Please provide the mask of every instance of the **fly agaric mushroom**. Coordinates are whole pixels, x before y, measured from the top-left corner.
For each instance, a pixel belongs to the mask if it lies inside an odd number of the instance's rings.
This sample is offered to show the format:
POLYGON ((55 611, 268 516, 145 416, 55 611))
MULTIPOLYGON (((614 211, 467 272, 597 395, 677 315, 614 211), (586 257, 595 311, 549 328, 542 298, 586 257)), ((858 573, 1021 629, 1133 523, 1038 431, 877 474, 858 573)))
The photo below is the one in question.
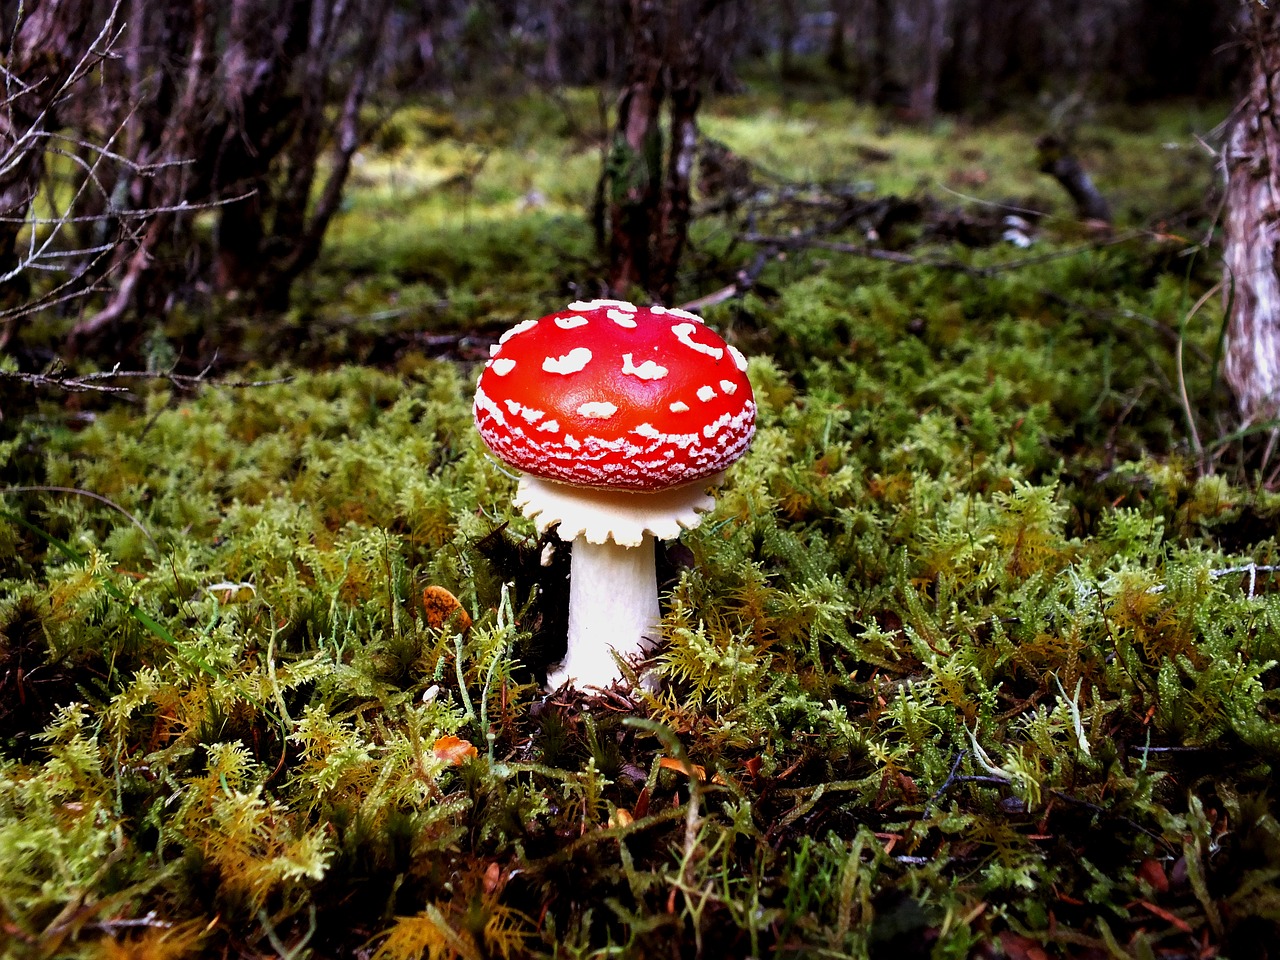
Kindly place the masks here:
POLYGON ((616 659, 630 660, 647 653, 657 641, 659 619, 654 538, 671 539, 696 526, 714 503, 706 488, 716 485, 726 467, 744 453, 754 433, 756 409, 743 355, 687 311, 659 306, 640 308, 617 299, 572 303, 565 311, 515 325, 494 346, 477 385, 473 414, 482 439, 501 460, 523 472, 514 502, 542 533, 554 525, 561 539, 572 542, 568 644, 565 660, 548 675, 548 686, 605 687, 623 678, 616 659))

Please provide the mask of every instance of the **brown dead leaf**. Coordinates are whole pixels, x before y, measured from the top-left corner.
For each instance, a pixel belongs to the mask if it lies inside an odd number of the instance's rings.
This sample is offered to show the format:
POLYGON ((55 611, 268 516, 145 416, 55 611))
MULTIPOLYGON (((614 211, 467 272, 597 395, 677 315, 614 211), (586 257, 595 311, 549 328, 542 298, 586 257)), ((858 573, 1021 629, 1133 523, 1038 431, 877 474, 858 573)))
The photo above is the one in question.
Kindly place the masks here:
POLYGON ((1048 960, 1048 954, 1041 945, 1031 939, 1009 931, 1005 931, 1000 934, 1000 943, 1004 953, 1011 960, 1048 960))
POLYGON ((425 621, 431 628, 440 628, 452 621, 459 631, 465 631, 472 625, 472 618, 455 595, 445 588, 432 584, 424 589, 422 595, 422 608, 425 621))
POLYGON ((505 879, 501 868, 497 862, 493 861, 486 870, 483 883, 484 893, 491 896, 500 890, 504 883, 505 879))
POLYGON ((1157 905, 1141 899, 1138 904, 1156 916, 1166 921, 1182 932, 1189 934, 1193 932, 1191 927, 1185 920, 1169 911, 1157 905))
POLYGON ((683 773, 689 776, 705 782, 706 778, 706 770, 702 765, 692 764, 671 757, 663 757, 659 762, 659 766, 664 769, 668 769, 683 773))
POLYGON ((1159 862, 1152 858, 1147 858, 1142 861, 1137 870, 1137 878, 1146 880, 1156 892, 1163 893, 1168 891, 1170 883, 1163 867, 1159 862))
POLYGON ((438 738, 433 745, 433 753, 435 757, 451 765, 457 765, 477 756, 477 748, 468 741, 452 735, 448 735, 438 738))

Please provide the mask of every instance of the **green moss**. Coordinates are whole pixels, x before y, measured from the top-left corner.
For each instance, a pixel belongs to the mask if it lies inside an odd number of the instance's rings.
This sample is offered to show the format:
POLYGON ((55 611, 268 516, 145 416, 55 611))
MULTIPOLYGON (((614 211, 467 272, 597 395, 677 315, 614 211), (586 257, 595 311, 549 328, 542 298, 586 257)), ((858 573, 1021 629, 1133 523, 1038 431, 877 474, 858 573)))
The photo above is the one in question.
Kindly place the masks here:
MULTIPOLYGON (((754 448, 731 472, 714 513, 668 557, 659 692, 635 703, 548 701, 537 685, 563 617, 564 566, 541 566, 542 542, 509 504, 514 482, 483 453, 469 414, 474 362, 404 355, 393 372, 348 363, 253 389, 153 390, 71 427, 55 408, 5 426, 0 469, 10 485, 88 489, 115 504, 49 489, 5 493, 0 515, 0 917, 15 956, 85 956, 161 942, 228 953, 375 951, 380 957, 659 954, 880 956, 892 950, 962 957, 995 940, 1049 951, 1243 950, 1274 920, 1280 849, 1270 788, 1280 753, 1276 498, 1249 470, 1249 441, 1224 438, 1211 362, 1222 315, 1212 302, 1186 322, 1214 267, 1158 236, 1082 250, 1051 226, 1034 261, 1006 248, 923 247, 919 254, 965 264, 905 267, 820 251, 770 263, 753 293, 705 312, 746 353, 761 413, 754 448), (431 620, 421 598, 426 585, 447 587, 475 620, 431 620)), ((292 323, 337 355, 378 310, 402 310, 403 328, 493 330, 570 298, 592 255, 581 213, 598 155, 569 134, 587 128, 586 100, 505 127, 484 111, 412 110, 362 168, 363 180, 292 323), (548 207, 514 214, 517 153, 533 156, 548 207), (491 151, 469 192, 445 201, 444 179, 491 151)), ((908 189, 959 161, 992 165, 997 193, 1045 189, 1017 164, 1031 136, 1017 127, 878 132, 878 118, 846 104, 716 103, 706 126, 739 150, 794 177, 859 177, 858 145, 879 144, 896 156, 879 188, 908 189)), ((692 262, 720 269, 737 255, 714 219, 701 223, 692 262)), ((1164 115, 1142 131, 1107 129, 1116 157, 1175 134, 1164 115)), ((1170 176, 1183 153, 1147 151, 1142 177, 1170 176)), ((1133 223, 1157 209, 1158 183, 1134 184, 1133 223)))

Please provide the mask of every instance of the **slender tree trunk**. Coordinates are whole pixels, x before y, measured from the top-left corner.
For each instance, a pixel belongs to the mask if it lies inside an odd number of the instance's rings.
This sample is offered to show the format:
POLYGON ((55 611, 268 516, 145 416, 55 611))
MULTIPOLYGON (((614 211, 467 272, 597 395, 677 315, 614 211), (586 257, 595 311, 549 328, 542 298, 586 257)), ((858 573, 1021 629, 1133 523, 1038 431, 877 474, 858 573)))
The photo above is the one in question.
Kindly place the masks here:
POLYGON ((678 267, 687 240, 691 206, 691 177, 697 151, 698 133, 696 115, 701 97, 696 85, 687 80, 672 90, 670 98, 671 133, 666 175, 662 193, 655 239, 655 267, 651 291, 661 303, 672 303, 675 293, 678 267))
POLYGON ((782 0, 779 4, 779 12, 781 19, 779 29, 779 72, 782 79, 791 79, 795 74, 794 49, 796 37, 799 31, 799 15, 796 5, 796 0, 782 0))
MULTIPOLYGON (((173 0, 162 9, 159 49, 180 50, 187 57, 181 85, 167 75, 157 82, 153 108, 147 112, 132 185, 132 202, 135 209, 157 208, 135 248, 120 248, 114 270, 121 275, 103 309, 80 320, 71 332, 69 345, 72 351, 125 316, 143 296, 156 254, 173 226, 186 223, 171 209, 185 198, 185 183, 190 174, 184 161, 196 151, 197 115, 203 111, 205 81, 212 69, 210 50, 210 28, 206 0, 192 0, 186 4, 173 0)), ((142 83, 131 76, 130 92, 142 89, 142 83)), ((141 110, 141 104, 126 102, 126 108, 141 110)))
POLYGON ((0 348, 4 347, 11 336, 30 288, 17 242, 44 174, 48 138, 59 130, 58 108, 79 68, 90 59, 84 45, 92 10, 91 0, 39 0, 28 4, 21 19, 14 25, 12 36, 0 37, 6 52, 3 95, 0 101, 0 348))
POLYGON ((650 238, 659 192, 662 147, 660 113, 664 97, 663 66, 658 34, 659 5, 653 0, 632 0, 625 15, 632 46, 626 86, 620 98, 614 144, 608 160, 606 196, 610 214, 609 287, 621 295, 633 286, 650 287, 650 238))
POLYGON ((131 12, 145 19, 146 37, 131 32, 124 82, 108 74, 103 88, 118 92, 111 108, 138 118, 137 124, 120 123, 130 141, 130 209, 156 211, 128 248, 120 246, 116 266, 121 278, 102 309, 76 325, 72 341, 86 342, 131 313, 157 309, 158 294, 188 289, 192 279, 208 280, 215 291, 249 293, 254 306, 276 311, 287 305, 292 284, 317 258, 324 233, 338 208, 355 153, 370 125, 362 111, 377 76, 376 63, 393 0, 134 0, 131 12), (209 248, 196 238, 194 209, 210 208, 215 222, 211 263, 204 257, 209 248), (165 52, 163 57, 140 55, 143 49, 165 52))
MULTIPOLYGON (((327 176, 318 197, 311 205, 288 254, 277 262, 274 270, 265 277, 269 285, 262 288, 263 303, 272 309, 284 309, 288 303, 289 292, 297 278, 316 261, 320 253, 324 236, 334 215, 338 212, 354 156, 363 139, 360 123, 360 111, 365 102, 371 82, 372 68, 363 56, 355 70, 339 115, 330 150, 327 176)), ((318 151, 311 161, 312 169, 322 158, 318 151)), ((385 14, 390 3, 382 2, 380 13, 385 14)))
POLYGON ((706 74, 712 31, 724 42, 725 24, 711 25, 721 0, 633 0, 626 6, 624 27, 631 41, 628 81, 620 100, 613 146, 602 174, 600 194, 609 214, 609 288, 622 297, 637 287, 659 302, 669 303, 674 296, 678 266, 687 241, 691 204, 691 182, 698 137, 696 118, 706 74), (661 112, 665 104, 669 120, 668 145, 665 151, 661 112))
POLYGON ((1242 418, 1254 421, 1274 417, 1280 410, 1280 140, 1280 4, 1267 8, 1250 0, 1251 55, 1248 93, 1236 111, 1223 157, 1226 175, 1225 232, 1225 277, 1230 305, 1223 364, 1224 378, 1234 392, 1242 418))
POLYGON ((847 73, 849 66, 846 38, 846 33, 848 26, 850 0, 834 0, 831 11, 832 21, 828 39, 826 62, 829 68, 840 74, 847 73))
POLYGON ((938 105, 939 83, 942 63, 949 41, 951 0, 925 0, 918 6, 919 54, 914 81, 911 88, 909 110, 913 119, 918 122, 927 122, 934 118, 938 105))
POLYGON ((896 49, 894 7, 892 0, 872 0, 871 10, 873 45, 868 92, 873 103, 882 106, 890 105, 897 96, 900 88, 894 77, 894 58, 896 49))
POLYGON ((566 14, 566 0, 549 0, 543 10, 546 21, 546 46, 544 52, 542 71, 544 82, 553 87, 562 85, 564 77, 561 55, 561 46, 563 42, 563 24, 566 14))

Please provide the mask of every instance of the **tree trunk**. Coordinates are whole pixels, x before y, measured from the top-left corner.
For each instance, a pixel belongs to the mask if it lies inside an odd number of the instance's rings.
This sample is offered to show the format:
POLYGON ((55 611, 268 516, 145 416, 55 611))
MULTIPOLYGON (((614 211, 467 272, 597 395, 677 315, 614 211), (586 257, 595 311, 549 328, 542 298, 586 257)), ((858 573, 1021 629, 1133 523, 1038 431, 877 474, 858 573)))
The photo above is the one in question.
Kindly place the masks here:
POLYGON ((0 37, 5 54, 5 97, 0 106, 0 349, 7 343, 26 304, 30 289, 24 260, 17 243, 43 175, 48 140, 60 127, 58 109, 70 86, 94 61, 84 44, 92 11, 91 0, 38 0, 27 5, 23 16, 14 26, 11 36, 0 37))
POLYGON ((544 14, 546 25, 546 36, 542 70, 542 76, 545 83, 553 87, 560 86, 563 82, 563 72, 561 60, 562 24, 566 13, 564 0, 551 0, 545 5, 544 14))
POLYGON ((836 0, 832 5, 831 15, 832 19, 828 40, 826 59, 827 66, 834 72, 841 74, 847 73, 849 68, 846 37, 849 18, 849 0, 836 0))
POLYGON ((683 82, 670 93, 671 132, 666 177, 663 187, 655 240, 655 267, 651 290, 661 303, 672 303, 675 293, 678 267, 687 239, 691 205, 691 178, 697 150, 698 133, 696 115, 701 98, 696 86, 690 82, 683 82))
POLYGON ((660 113, 664 96, 662 60, 657 33, 658 5, 652 0, 636 0, 629 4, 624 19, 632 41, 627 83, 620 99, 614 143, 604 175, 607 182, 605 193, 610 214, 609 289, 621 295, 634 285, 647 289, 651 281, 649 237, 658 202, 662 151, 660 113))
POLYGON ((900 105, 901 84, 894 79, 894 64, 897 47, 895 40, 893 0, 872 0, 870 14, 872 25, 870 32, 873 38, 872 45, 871 67, 867 88, 871 101, 879 106, 900 105))
POLYGON ((1280 144, 1280 99, 1280 5, 1269 8, 1250 2, 1251 55, 1248 94, 1237 108, 1223 157, 1226 175, 1224 262, 1229 311, 1222 374, 1236 396, 1239 413, 1248 422, 1280 415, 1280 144))
MULTIPOLYGON (((205 81, 213 69, 206 0, 185 3, 173 0, 158 8, 155 47, 186 56, 180 82, 176 71, 151 74, 145 62, 131 64, 144 70, 144 77, 127 72, 123 80, 124 95, 116 97, 112 107, 127 114, 134 113, 142 120, 133 130, 140 138, 128 165, 130 210, 138 212, 152 211, 135 245, 118 247, 111 272, 120 275, 102 309, 81 319, 70 332, 69 345, 72 353, 123 318, 145 295, 159 249, 171 234, 189 235, 185 221, 173 208, 186 199, 187 185, 192 175, 186 161, 198 150, 196 115, 203 114, 205 81), (146 88, 151 99, 136 103, 132 97, 146 88)), ((141 14, 141 4, 131 12, 141 14)))
POLYGON ((628 296, 637 287, 658 302, 669 303, 674 298, 678 265, 687 240, 691 203, 691 175, 696 153, 698 132, 696 120, 711 42, 712 18, 719 0, 634 0, 626 5, 623 26, 631 42, 626 86, 620 99, 613 145, 605 165, 598 194, 607 208, 609 228, 609 289, 618 296, 628 296), (665 138, 661 121, 664 103, 668 107, 669 131, 665 138), (664 158, 664 138, 669 144, 664 158))
POLYGON ((937 108, 940 70, 948 38, 948 0, 929 0, 921 6, 919 27, 922 43, 915 81, 912 87, 910 101, 910 113, 917 122, 927 122, 933 119, 937 108))
POLYGON ((779 29, 779 74, 784 81, 795 77, 794 50, 796 38, 799 31, 799 17, 795 0, 781 0, 779 7, 780 22, 779 29))
POLYGON ((338 209, 354 154, 371 127, 362 110, 377 75, 375 65, 393 0, 223 0, 134 0, 131 11, 146 22, 132 25, 124 79, 105 67, 103 86, 129 142, 129 212, 155 211, 145 230, 137 230, 138 249, 120 247, 116 265, 122 276, 102 310, 81 320, 73 330, 72 341, 87 341, 131 313, 159 310, 159 294, 195 290, 193 280, 223 293, 248 293, 253 305, 274 312, 287 306, 292 284, 317 259, 324 233, 338 209), (199 239, 194 211, 209 208, 215 222, 212 250, 199 239), (144 48, 166 51, 163 58, 136 55, 144 48))

